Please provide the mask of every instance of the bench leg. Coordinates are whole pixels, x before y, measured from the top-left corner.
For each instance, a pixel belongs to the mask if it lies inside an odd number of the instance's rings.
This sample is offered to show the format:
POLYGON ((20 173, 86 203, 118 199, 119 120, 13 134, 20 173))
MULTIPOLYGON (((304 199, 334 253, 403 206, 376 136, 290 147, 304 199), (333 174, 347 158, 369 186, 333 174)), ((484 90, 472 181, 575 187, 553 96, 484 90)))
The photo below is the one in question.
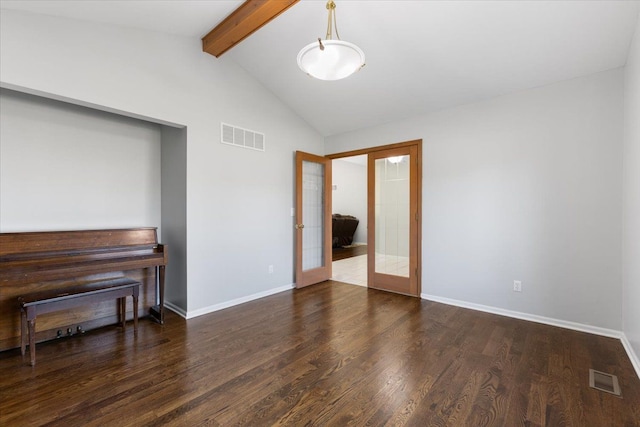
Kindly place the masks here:
POLYGON ((27 329, 26 312, 23 310, 21 310, 21 355, 24 356, 26 351, 27 333, 27 329))
POLYGON ((30 363, 32 367, 33 365, 34 367, 36 358, 35 353, 35 327, 36 319, 34 318, 28 320, 29 336, 30 358, 30 363))

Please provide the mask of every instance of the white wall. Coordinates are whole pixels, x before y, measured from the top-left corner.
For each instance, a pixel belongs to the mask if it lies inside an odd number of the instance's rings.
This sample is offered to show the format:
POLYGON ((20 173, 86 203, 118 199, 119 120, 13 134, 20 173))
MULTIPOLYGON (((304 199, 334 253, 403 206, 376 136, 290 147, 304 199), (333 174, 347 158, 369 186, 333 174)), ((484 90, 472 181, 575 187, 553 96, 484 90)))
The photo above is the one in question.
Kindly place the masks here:
POLYGON ((636 356, 636 369, 640 376, 640 16, 638 22, 625 69, 625 94, 624 139, 624 156, 623 213, 623 289, 622 293, 623 309, 623 331, 631 344, 636 356))
POLYGON ((342 159, 336 159, 332 161, 332 184, 338 188, 332 192, 332 203, 333 213, 356 216, 360 220, 354 236, 354 243, 367 243, 367 179, 366 156, 365 157, 365 164, 354 163, 350 161, 342 159))
POLYGON ((617 330, 621 330, 621 260, 623 71, 618 69, 372 128, 327 138, 327 153, 333 153, 423 138, 423 231, 422 290, 425 294, 617 330), (523 292, 512 292, 513 280, 522 280, 523 292))
POLYGON ((160 125, 3 89, 0 93, 0 228, 1 232, 22 231, 119 228, 146 226, 160 227, 160 125))
POLYGON ((162 242, 171 242, 166 249, 171 268, 166 269, 165 282, 172 286, 165 286, 166 291, 165 300, 173 304, 172 309, 182 312, 187 305, 188 292, 187 283, 187 212, 186 208, 187 174, 187 165, 186 161, 187 149, 187 133, 186 128, 176 128, 162 125, 162 135, 161 147, 162 159, 161 163, 162 173, 161 185, 162 197, 162 242))
POLYGON ((67 19, 3 10, 0 19, 0 76, 2 85, 53 96, 187 127, 187 166, 186 189, 188 297, 186 307, 179 307, 191 313, 203 312, 232 300, 245 298, 293 283, 293 221, 289 213, 293 203, 294 153, 296 149, 319 154, 324 152, 323 138, 242 69, 224 57, 217 59, 201 51, 201 40, 67 19), (266 153, 220 144, 220 122, 224 122, 266 133, 266 153), (274 265, 274 274, 268 274, 268 265, 274 265))

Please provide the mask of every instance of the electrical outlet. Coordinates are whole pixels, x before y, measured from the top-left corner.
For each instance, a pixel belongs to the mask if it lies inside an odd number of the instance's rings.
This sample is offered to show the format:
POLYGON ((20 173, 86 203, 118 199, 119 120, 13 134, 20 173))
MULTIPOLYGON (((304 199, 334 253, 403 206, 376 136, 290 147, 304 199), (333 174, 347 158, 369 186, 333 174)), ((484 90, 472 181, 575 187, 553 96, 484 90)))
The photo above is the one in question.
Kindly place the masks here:
POLYGON ((269 265, 268 270, 269 274, 272 274, 274 271, 274 267, 273 265, 269 265))
POLYGON ((513 291, 516 292, 522 292, 522 285, 521 281, 514 280, 513 285, 513 291))

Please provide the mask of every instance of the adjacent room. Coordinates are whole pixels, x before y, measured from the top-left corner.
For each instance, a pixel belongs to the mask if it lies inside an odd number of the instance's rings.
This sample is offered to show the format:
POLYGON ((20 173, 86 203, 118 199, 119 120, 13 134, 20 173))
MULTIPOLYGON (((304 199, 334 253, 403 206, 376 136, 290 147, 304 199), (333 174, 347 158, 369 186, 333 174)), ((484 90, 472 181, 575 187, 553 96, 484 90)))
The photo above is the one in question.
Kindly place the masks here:
POLYGON ((177 425, 636 426, 640 425, 640 1, 185 0, 82 1, 78 0, 0 0, 0 425, 122 426, 177 425))

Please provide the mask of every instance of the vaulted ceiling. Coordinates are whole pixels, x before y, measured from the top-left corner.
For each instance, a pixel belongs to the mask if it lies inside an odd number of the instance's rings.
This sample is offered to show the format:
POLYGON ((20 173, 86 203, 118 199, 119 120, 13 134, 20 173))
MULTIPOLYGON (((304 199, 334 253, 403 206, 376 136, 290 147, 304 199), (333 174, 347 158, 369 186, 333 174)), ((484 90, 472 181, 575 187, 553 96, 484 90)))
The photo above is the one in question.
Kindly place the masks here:
MULTIPOLYGON (((211 56, 211 61, 234 61, 249 72, 323 135, 336 134, 590 74, 624 65, 640 7, 640 1, 468 1, 336 0, 338 29, 342 39, 358 44, 365 52, 367 65, 358 73, 342 81, 326 82, 312 79, 299 70, 295 59, 300 48, 325 35, 327 19, 324 0, 302 0, 218 59, 211 56)), ((0 7, 201 38, 240 5, 243 1, 135 1, 59 1, 2 1, 0 7)))

